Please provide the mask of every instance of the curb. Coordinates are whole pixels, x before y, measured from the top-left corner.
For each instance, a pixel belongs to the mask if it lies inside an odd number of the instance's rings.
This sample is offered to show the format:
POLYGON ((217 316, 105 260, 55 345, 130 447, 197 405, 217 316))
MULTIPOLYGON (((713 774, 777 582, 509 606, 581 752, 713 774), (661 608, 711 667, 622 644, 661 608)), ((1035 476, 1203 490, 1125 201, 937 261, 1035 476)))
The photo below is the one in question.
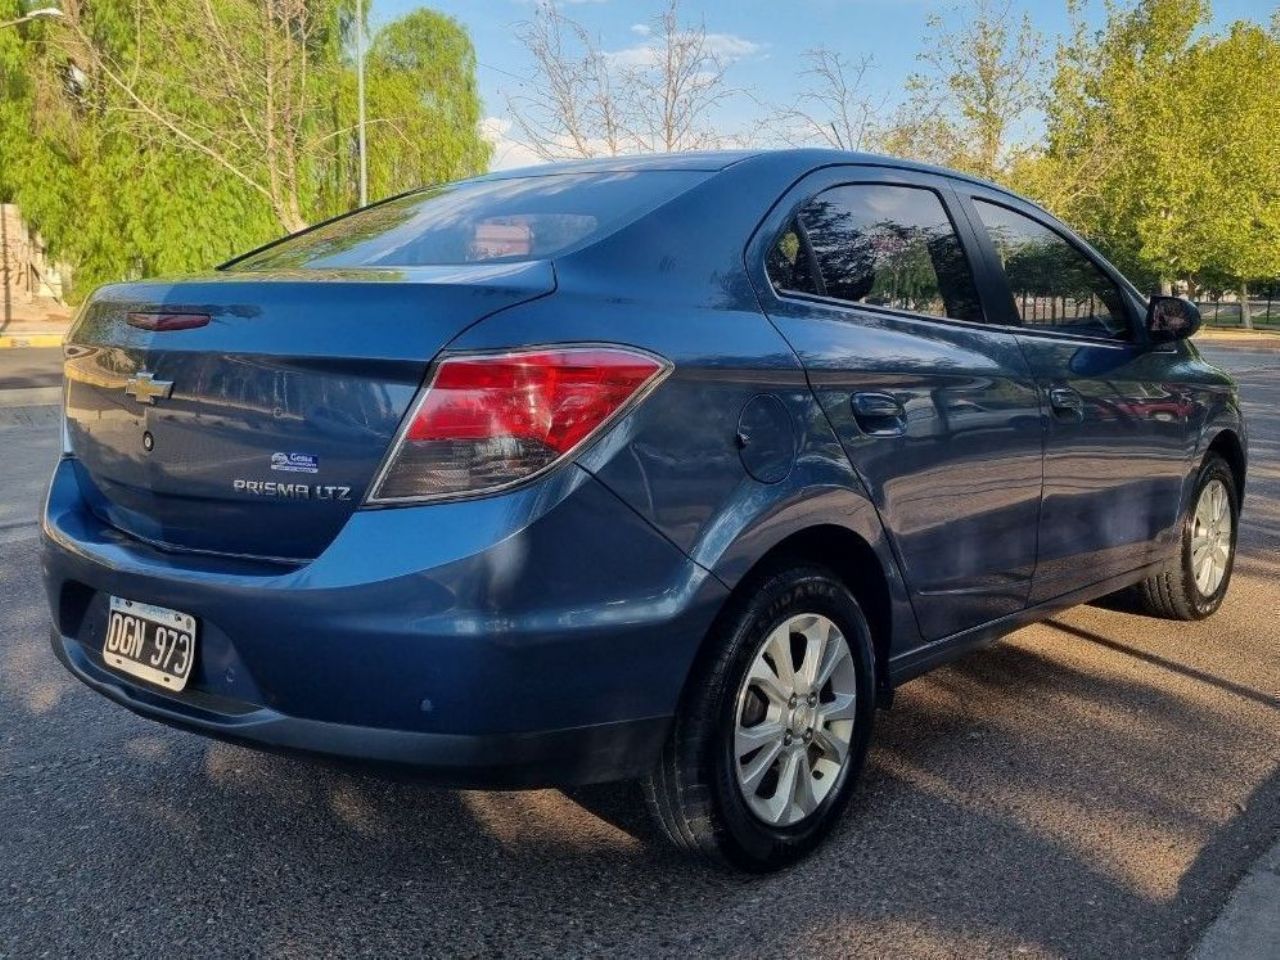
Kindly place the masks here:
POLYGON ((1207 930, 1198 945, 1191 954, 1191 960, 1273 960, 1277 955, 1277 947, 1280 943, 1280 843, 1277 843, 1257 861, 1241 881, 1221 914, 1207 930))
POLYGON ((1224 342, 1261 342, 1275 344, 1280 344, 1280 330, 1266 329, 1243 330, 1236 328, 1203 328, 1193 336, 1192 340, 1210 340, 1224 342))
POLYGON ((36 333, 27 334, 0 335, 0 349, 15 348, 46 347, 57 347, 62 345, 65 337, 64 333, 36 333))

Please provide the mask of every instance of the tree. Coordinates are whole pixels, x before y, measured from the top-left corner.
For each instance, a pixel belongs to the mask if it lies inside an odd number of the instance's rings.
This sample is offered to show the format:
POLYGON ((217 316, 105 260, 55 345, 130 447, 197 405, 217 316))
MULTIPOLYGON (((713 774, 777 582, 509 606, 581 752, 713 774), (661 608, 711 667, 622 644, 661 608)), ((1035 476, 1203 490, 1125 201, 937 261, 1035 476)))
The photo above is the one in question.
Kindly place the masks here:
POLYGON ((765 128, 779 140, 794 145, 815 143, 835 149, 855 151, 863 149, 879 135, 879 116, 884 104, 865 93, 864 81, 874 61, 869 55, 852 59, 837 51, 819 46, 802 54, 807 65, 803 73, 808 83, 792 104, 774 107, 765 128))
POLYGON ((117 116, 140 143, 152 142, 197 154, 263 197, 282 227, 293 232, 305 225, 305 190, 313 174, 316 101, 321 91, 315 75, 324 76, 336 62, 341 31, 332 5, 282 0, 138 0, 133 10, 137 26, 132 42, 123 43, 102 28, 109 5, 87 5, 71 0, 64 9, 65 28, 50 32, 66 59, 84 71, 105 107, 117 116))
POLYGON ((715 107, 734 93, 725 84, 726 58, 711 45, 705 26, 687 27, 680 23, 677 0, 669 0, 668 6, 654 19, 652 31, 657 40, 646 47, 651 53, 633 66, 623 68, 621 81, 629 92, 629 109, 622 113, 631 138, 644 150, 667 152, 713 148, 721 145, 724 138, 713 127, 710 115, 715 107))
MULTIPOLYGON (((25 216, 42 234, 53 256, 75 268, 73 293, 106 280, 146 273, 185 271, 223 259, 241 242, 269 238, 277 228, 269 212, 241 184, 219 174, 204 163, 131 136, 111 100, 55 39, 64 24, 43 21, 0 32, 0 46, 9 52, 0 63, 0 194, 20 204, 25 216)), ((95 5, 94 29, 97 35, 127 51, 137 42, 133 5, 103 1, 95 5)))
POLYGON ((1176 280, 1192 288, 1198 283, 1235 284, 1246 298, 1249 278, 1280 275, 1280 167, 1273 132, 1280 127, 1280 107, 1272 91, 1280 64, 1280 30, 1245 23, 1235 24, 1224 38, 1203 34, 1209 11, 1203 0, 1144 0, 1132 9, 1114 11, 1100 35, 1089 42, 1081 35, 1061 47, 1048 111, 1044 153, 1024 164, 1018 183, 1083 230, 1132 276, 1168 291, 1176 280))
MULTIPOLYGON (((0 109, 0 191, 16 199, 59 255, 76 267, 78 289, 107 279, 206 268, 237 251, 355 206, 355 78, 348 54, 354 21, 344 0, 67 0, 62 18, 0 32, 0 81, 7 97, 0 109)), ((484 170, 489 150, 478 129, 479 107, 470 42, 456 22, 430 11, 417 11, 387 26, 374 37, 369 59, 370 175, 375 191, 388 193, 484 170)))
POLYGON ((1097 66, 1097 38, 1087 26, 1082 9, 1082 0, 1066 0, 1071 25, 1068 34, 1057 41, 1052 75, 1043 107, 1047 132, 1041 143, 1014 156, 1003 178, 1015 190, 1036 198, 1049 209, 1061 211, 1071 208, 1094 187, 1115 159, 1114 136, 1106 115, 1090 115, 1087 106, 1086 79, 1097 66), (1055 162, 1069 156, 1069 162, 1055 162))
POLYGON ((1280 35, 1253 24, 1235 23, 1225 37, 1197 42, 1186 59, 1184 82, 1193 93, 1197 119, 1188 148, 1202 152, 1207 175, 1191 185, 1188 205, 1192 214, 1183 225, 1186 245, 1198 255, 1198 274, 1234 279, 1240 297, 1242 324, 1252 327, 1248 304, 1250 280, 1280 278, 1280 153, 1275 144, 1280 125, 1280 102, 1271 81, 1280 76, 1280 35))
POLYGON ((508 96, 507 103, 515 125, 528 146, 544 161, 623 153, 622 95, 615 87, 613 66, 596 41, 581 25, 566 16, 553 4, 539 5, 532 19, 521 25, 517 37, 534 59, 534 75, 519 93, 508 96))
POLYGON ((1040 39, 1026 14, 1015 20, 1009 1, 998 7, 991 0, 974 0, 966 6, 954 9, 949 18, 935 14, 928 17, 929 43, 918 58, 923 68, 908 80, 909 97, 882 142, 888 152, 940 163, 990 179, 999 178, 1011 158, 1020 125, 1041 102, 1040 39))
POLYGON ((543 3, 517 33, 534 60, 534 74, 507 102, 516 130, 538 157, 550 160, 641 152, 694 150, 721 146, 728 139, 716 132, 711 119, 715 108, 735 93, 726 84, 727 57, 716 47, 703 24, 691 26, 681 23, 677 0, 670 0, 649 28, 648 41, 628 51, 607 52, 583 26, 562 13, 554 3, 543 3))
POLYGON ((1208 22, 1209 10, 1204 0, 1144 0, 1131 10, 1113 13, 1094 55, 1096 67, 1085 75, 1086 110, 1085 123, 1109 138, 1114 158, 1106 175, 1098 180, 1090 221, 1097 223, 1090 231, 1133 268, 1168 290, 1173 279, 1192 275, 1200 267, 1198 251, 1188 241, 1185 227, 1197 214, 1190 201, 1194 186, 1208 176, 1203 152, 1189 149, 1198 111, 1184 73, 1185 59, 1196 30, 1208 22))
MULTIPOLYGON (((383 27, 374 37, 366 58, 368 163, 371 195, 388 196, 418 185, 443 182, 486 170, 493 147, 478 134, 482 112, 475 71, 476 57, 469 36, 454 20, 429 9, 417 9, 383 27)), ((348 192, 357 181, 354 118, 356 114, 353 74, 344 70, 346 102, 332 126, 340 131, 338 157, 346 160, 339 191, 328 206, 336 213, 352 207, 355 195, 348 192)))

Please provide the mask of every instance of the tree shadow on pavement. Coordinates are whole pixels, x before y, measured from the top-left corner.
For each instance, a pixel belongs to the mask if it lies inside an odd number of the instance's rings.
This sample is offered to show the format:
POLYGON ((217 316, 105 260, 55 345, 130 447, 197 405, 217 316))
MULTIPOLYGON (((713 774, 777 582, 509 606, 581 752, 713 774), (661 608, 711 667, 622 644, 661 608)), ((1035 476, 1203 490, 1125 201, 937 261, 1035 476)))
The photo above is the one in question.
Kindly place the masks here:
MULTIPOLYGON (((1275 824, 1275 777, 1253 790, 1259 807, 1243 827, 1218 807, 1219 778, 1242 781, 1229 760, 1236 745, 1274 724, 1275 708, 1067 632, 1037 629, 903 688, 897 708, 882 717, 864 785, 831 841, 801 866, 771 877, 747 878, 684 863, 650 829, 635 785, 510 793, 438 791, 204 741, 131 717, 54 674, 53 662, 22 666, 39 681, 68 686, 40 712, 11 701, 4 718, 6 743, 56 735, 71 725, 99 727, 93 757, 70 746, 36 768, 16 763, 4 777, 10 825, 0 837, 0 858, 12 867, 0 897, 0 927, 35 929, 54 955, 89 951, 106 936, 116 952, 239 953, 280 956, 424 953, 434 955, 957 955, 1158 956, 1186 945, 1185 918, 1208 919, 1221 901, 1245 839, 1275 824), (1086 659, 1091 651, 1137 664, 1135 677, 1122 678, 1086 659), (1207 703, 1158 682, 1165 675, 1228 699, 1207 703), (65 920, 67 896, 93 904, 65 920), (128 888, 127 899, 99 894, 128 888)), ((4 644, 0 670, 12 660, 15 644, 4 644)), ((0 936, 0 952, 21 953, 0 936)))
MULTIPOLYGON (((865 778, 831 840, 801 866, 753 879, 685 863, 649 824, 635 784, 512 793, 440 791, 210 742, 136 718, 67 678, 50 654, 34 542, 0 551, 0 897, 0 955, 329 956, 979 956, 1162 957, 1180 954, 1221 907, 1240 873, 1280 832, 1280 670, 1275 619, 1280 483, 1264 476, 1249 492, 1232 593, 1217 617, 1199 624, 1170 624, 1117 608, 1078 607, 903 687, 893 710, 880 715, 865 778)), ((1280 449, 1271 444, 1256 460, 1273 463, 1280 449)))

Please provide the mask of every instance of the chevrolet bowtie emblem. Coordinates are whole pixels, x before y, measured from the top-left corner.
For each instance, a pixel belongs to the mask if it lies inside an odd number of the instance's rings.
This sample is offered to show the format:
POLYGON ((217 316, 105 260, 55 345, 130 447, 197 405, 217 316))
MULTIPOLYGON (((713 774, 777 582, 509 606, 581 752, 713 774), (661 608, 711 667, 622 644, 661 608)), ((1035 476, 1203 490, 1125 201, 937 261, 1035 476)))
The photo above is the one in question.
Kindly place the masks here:
POLYGON ((173 382, 156 380, 153 373, 141 371, 127 381, 125 388, 126 393, 135 397, 142 404, 152 404, 158 399, 168 399, 172 392, 173 382))

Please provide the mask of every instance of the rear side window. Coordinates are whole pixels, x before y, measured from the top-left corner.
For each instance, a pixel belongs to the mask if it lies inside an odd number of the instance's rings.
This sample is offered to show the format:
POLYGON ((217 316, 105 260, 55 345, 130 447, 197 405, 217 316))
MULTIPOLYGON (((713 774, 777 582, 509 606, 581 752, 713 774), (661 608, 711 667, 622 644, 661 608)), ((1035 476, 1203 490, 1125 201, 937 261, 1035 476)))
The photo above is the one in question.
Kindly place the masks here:
POLYGON ((814 280, 809 250, 797 223, 793 220, 775 243, 767 259, 766 268, 771 281, 779 289, 794 292, 816 294, 820 292, 814 280))
MULTIPOLYGON (((823 191, 798 212, 799 237, 808 241, 818 268, 818 293, 846 301, 968 321, 981 321, 983 317, 970 268, 957 234, 938 195, 926 188, 884 185, 846 185, 823 191)), ((770 276, 781 289, 812 293, 774 273, 773 264, 781 258, 777 249, 770 259, 770 276)), ((791 233, 784 233, 778 245, 786 244, 791 233)))
POLYGON ((260 270, 453 265, 482 261, 513 262, 547 258, 602 237, 702 181, 708 174, 696 171, 647 171, 553 175, 440 185, 370 207, 282 241, 231 264, 228 269, 246 271, 260 270))
POLYGON ((1091 338, 1121 340, 1129 339, 1130 325, 1120 290, 1085 254, 1056 232, 1040 222, 1002 206, 975 198, 975 206, 1003 265, 1005 275, 1023 326, 1049 329, 1091 338))

